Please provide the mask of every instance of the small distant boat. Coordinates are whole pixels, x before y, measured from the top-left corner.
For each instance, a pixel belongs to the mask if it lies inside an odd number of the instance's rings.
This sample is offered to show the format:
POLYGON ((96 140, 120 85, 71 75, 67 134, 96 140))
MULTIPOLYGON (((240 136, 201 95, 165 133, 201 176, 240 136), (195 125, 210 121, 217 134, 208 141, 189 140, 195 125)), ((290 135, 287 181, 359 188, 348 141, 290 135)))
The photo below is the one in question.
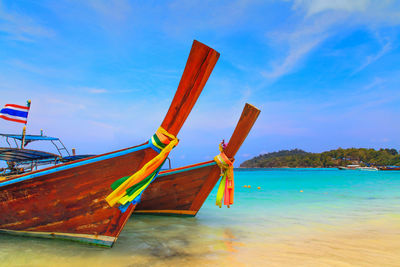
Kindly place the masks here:
POLYGON ((400 170, 400 166, 382 166, 377 168, 380 170, 387 171, 396 171, 400 170))
MULTIPOLYGON (((218 181, 221 175, 221 170, 216 161, 213 160, 179 168, 162 171, 154 182, 144 191, 140 202, 136 207, 134 212, 139 213, 163 215, 178 215, 195 216, 218 181)), ((249 133, 259 114, 260 110, 247 103, 244 108, 238 123, 226 147, 223 151, 232 163, 234 157, 249 133)))
MULTIPOLYGON (((171 148, 177 144, 176 137, 196 102, 210 75, 219 57, 219 53, 200 42, 194 41, 181 79, 169 109, 160 127, 150 140, 140 145, 65 163, 46 168, 12 176, 13 177, 0 182, 0 233, 71 240, 92 244, 111 247, 115 242, 135 207, 130 200, 131 195, 126 195, 126 186, 132 184, 132 180, 127 180, 115 189, 110 187, 125 177, 131 178, 139 176, 152 169, 146 166, 157 167, 159 160, 167 156, 171 148), (115 206, 116 202, 121 203, 121 195, 127 201, 125 210, 115 206)), ((133 186, 143 186, 134 180, 133 186)), ((158 169, 150 174, 157 174, 158 169)), ((132 127, 140 128, 139 124, 132 127)))
POLYGON ((367 171, 378 171, 378 168, 376 167, 357 167, 356 170, 367 171))
POLYGON ((362 166, 359 165, 349 165, 345 166, 338 166, 337 168, 340 170, 355 170, 360 167, 362 166))

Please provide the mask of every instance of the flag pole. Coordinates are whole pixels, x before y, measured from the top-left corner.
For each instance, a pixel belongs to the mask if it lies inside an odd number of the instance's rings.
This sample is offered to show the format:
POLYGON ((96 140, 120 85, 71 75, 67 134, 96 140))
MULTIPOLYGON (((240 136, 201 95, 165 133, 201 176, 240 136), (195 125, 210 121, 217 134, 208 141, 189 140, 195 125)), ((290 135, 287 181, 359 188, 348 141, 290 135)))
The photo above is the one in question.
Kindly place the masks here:
POLYGON ((28 100, 27 102, 28 112, 25 125, 24 125, 23 129, 22 134, 21 149, 24 149, 25 143, 26 129, 27 121, 29 113, 29 111, 31 104, 31 100, 28 100))

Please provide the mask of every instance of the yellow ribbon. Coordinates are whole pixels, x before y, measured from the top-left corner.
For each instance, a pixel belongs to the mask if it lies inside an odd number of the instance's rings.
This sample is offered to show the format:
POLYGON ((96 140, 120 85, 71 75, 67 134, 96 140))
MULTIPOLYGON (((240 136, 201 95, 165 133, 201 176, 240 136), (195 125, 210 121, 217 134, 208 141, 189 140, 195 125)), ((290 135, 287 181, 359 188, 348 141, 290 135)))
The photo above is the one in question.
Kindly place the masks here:
POLYGON ((172 149, 178 144, 179 140, 173 135, 169 133, 163 128, 160 126, 157 132, 166 136, 171 140, 169 144, 155 157, 144 165, 141 169, 132 175, 110 194, 106 198, 106 200, 111 207, 115 205, 116 203, 125 204, 130 201, 137 197, 140 193, 151 181, 151 180, 147 183, 141 187, 141 190, 139 190, 134 194, 130 196, 126 195, 126 190, 141 181, 147 177, 157 169, 165 160, 172 149))
POLYGON ((222 200, 225 194, 224 204, 228 206, 233 204, 234 177, 233 168, 233 164, 234 160, 231 161, 224 153, 222 143, 219 147, 221 153, 213 158, 221 170, 221 174, 222 178, 219 185, 217 195, 216 201, 216 205, 221 208, 222 204, 222 200))

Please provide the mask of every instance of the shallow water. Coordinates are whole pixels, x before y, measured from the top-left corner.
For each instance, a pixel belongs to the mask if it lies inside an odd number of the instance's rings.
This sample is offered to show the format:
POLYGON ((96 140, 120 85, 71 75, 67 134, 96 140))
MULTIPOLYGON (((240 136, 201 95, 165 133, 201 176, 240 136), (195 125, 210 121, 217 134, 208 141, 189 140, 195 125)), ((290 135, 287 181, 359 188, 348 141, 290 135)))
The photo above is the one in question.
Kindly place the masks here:
POLYGON ((134 215, 128 222, 113 249, 100 248, 67 241, 39 239, 0 235, 0 265, 12 266, 179 266, 191 264, 193 266, 262 266, 400 266, 400 172, 339 171, 334 169, 265 169, 263 170, 241 170, 235 172, 235 204, 229 209, 225 208, 221 209, 215 206, 215 190, 209 197, 203 207, 195 218, 134 215), (252 185, 244 189, 243 185, 252 185))

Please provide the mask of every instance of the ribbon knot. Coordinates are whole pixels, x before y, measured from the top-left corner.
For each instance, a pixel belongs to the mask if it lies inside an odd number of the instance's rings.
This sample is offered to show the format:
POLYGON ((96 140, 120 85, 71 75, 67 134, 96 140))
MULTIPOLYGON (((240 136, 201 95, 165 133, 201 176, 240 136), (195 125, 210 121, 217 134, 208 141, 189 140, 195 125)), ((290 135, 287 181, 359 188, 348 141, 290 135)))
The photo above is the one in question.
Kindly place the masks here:
POLYGON ((141 194, 147 187, 157 176, 160 169, 172 149, 178 144, 179 140, 163 128, 159 126, 159 128, 149 141, 149 146, 156 150, 159 154, 151 160, 145 164, 142 168, 132 175, 121 178, 114 182, 111 187, 114 191, 106 197, 106 200, 111 207, 118 203, 124 206, 119 208, 123 211, 132 203, 136 203, 140 201, 141 194))
POLYGON ((222 204, 222 200, 224 197, 224 205, 227 205, 228 209, 233 203, 234 195, 234 178, 233 165, 234 159, 230 160, 224 152, 225 146, 223 141, 219 146, 220 154, 214 157, 215 161, 220 168, 221 172, 221 176, 222 178, 219 185, 217 194, 216 205, 221 208, 222 204))

